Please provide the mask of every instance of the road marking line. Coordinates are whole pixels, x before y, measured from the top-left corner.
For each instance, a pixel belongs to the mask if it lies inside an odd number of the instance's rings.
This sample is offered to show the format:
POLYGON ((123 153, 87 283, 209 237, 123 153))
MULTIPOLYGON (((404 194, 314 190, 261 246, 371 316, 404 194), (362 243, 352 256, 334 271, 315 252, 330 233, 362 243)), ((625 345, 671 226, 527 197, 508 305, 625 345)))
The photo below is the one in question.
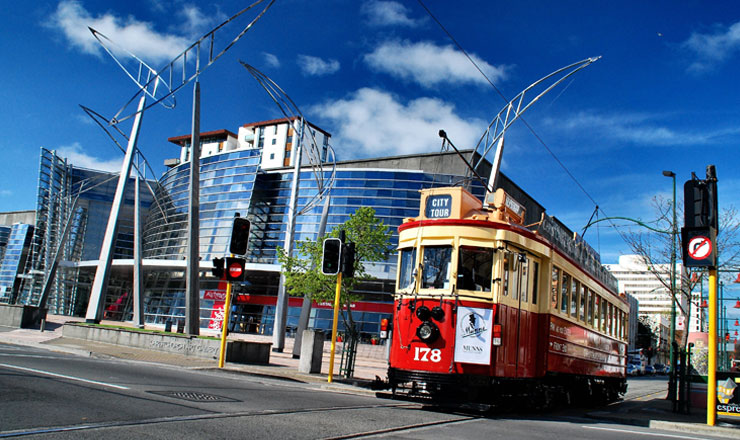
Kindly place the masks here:
POLYGON ((598 427, 588 426, 583 425, 582 427, 588 429, 600 430, 616 432, 625 433, 636 434, 650 436, 655 436, 673 438, 687 439, 692 440, 705 440, 705 437, 694 437, 679 435, 663 434, 651 432, 646 432, 630 430, 613 428, 598 427))
POLYGON ((0 367, 2 367, 46 375, 56 377, 93 384, 118 389, 124 390, 128 390, 128 387, 97 381, 85 379, 77 377, 59 374, 46 371, 23 367, 0 363, 0 367))

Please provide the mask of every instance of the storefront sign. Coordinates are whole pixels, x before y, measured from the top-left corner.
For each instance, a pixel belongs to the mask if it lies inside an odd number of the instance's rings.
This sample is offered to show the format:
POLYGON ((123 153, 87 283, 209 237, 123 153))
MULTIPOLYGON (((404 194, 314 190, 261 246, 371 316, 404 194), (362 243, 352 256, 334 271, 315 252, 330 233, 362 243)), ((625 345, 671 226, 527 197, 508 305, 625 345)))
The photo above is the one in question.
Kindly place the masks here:
POLYGON ((456 324, 454 361, 456 362, 485 365, 489 365, 491 356, 491 339, 493 323, 493 318, 491 309, 485 309, 464 307, 460 306, 457 313, 457 320, 456 324))

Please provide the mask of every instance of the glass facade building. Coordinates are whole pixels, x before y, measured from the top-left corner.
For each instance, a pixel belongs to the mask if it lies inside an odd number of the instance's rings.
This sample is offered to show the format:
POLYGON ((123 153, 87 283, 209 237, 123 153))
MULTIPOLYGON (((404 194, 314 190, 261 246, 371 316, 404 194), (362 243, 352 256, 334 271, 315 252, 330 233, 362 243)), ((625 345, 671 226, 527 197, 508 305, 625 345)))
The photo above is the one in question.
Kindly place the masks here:
MULTIPOLYGON (((288 153, 294 151, 289 129, 285 131, 283 167, 268 161, 255 139, 265 133, 283 133, 276 127, 289 121, 277 120, 241 127, 238 136, 223 129, 202 137, 200 165, 200 328, 220 326, 224 287, 211 273, 211 259, 227 255, 234 214, 249 218, 252 224, 246 270, 246 283, 235 285, 231 330, 272 334, 281 266, 277 262, 277 249, 285 245, 294 168, 287 163, 288 153)), ((41 150, 36 226, 29 229, 29 259, 17 269, 16 302, 34 305, 57 249, 65 265, 57 273, 48 305, 51 313, 84 315, 105 229, 103 218, 108 217, 118 175, 78 168, 46 149, 41 150)), ((455 152, 445 152, 337 162, 328 211, 326 232, 343 223, 360 207, 373 207, 376 216, 392 230, 391 247, 398 244, 397 228, 405 219, 419 215, 420 189, 463 184, 477 197, 484 198, 484 185, 468 178, 468 170, 455 152)), ((153 197, 142 184, 141 201, 145 211, 143 232, 144 314, 146 323, 159 325, 184 320, 185 310, 189 160, 188 136, 169 139, 180 147, 179 158, 166 161, 169 168, 153 186, 153 197)), ((119 219, 112 271, 104 303, 105 319, 129 320, 132 316, 134 184, 130 180, 119 219)), ((380 320, 391 313, 396 271, 396 256, 365 265, 374 279, 357 287, 363 299, 352 314, 366 338, 377 333, 380 320)), ((317 240, 323 209, 321 202, 296 217, 295 240, 317 240)), ((527 222, 537 222, 544 209, 502 174, 498 184, 527 207, 527 222)), ((309 166, 300 170, 297 210, 301 210, 317 193, 319 187, 309 166)), ((331 326, 331 304, 315 304, 309 322, 311 327, 327 330, 331 326)), ((290 298, 287 325, 289 331, 297 326, 302 298, 290 298)))

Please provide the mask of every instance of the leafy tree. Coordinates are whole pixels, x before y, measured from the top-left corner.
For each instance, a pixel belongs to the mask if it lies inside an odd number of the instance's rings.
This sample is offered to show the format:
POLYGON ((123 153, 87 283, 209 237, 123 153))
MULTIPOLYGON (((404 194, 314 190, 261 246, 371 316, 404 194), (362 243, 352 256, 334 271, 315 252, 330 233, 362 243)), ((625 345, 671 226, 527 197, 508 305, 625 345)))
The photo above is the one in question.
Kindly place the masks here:
POLYGON ((296 255, 288 256, 283 249, 278 248, 278 260, 283 266, 286 290, 290 295, 297 296, 308 295, 317 302, 334 302, 337 276, 327 276, 322 274, 321 267, 323 240, 327 237, 339 237, 340 231, 344 230, 346 242, 355 242, 354 278, 342 277, 342 284, 340 294, 340 303, 344 308, 342 318, 347 328, 354 332, 355 325, 351 310, 351 303, 360 299, 359 295, 351 293, 359 283, 374 278, 367 273, 366 264, 386 260, 393 249, 390 243, 392 233, 389 227, 376 217, 374 209, 367 207, 361 207, 344 223, 334 228, 330 233, 316 241, 307 239, 296 243, 296 255))
MULTIPOLYGON (((668 233, 647 232, 641 229, 637 232, 629 232, 624 235, 626 242, 634 253, 641 256, 648 269, 671 294, 677 311, 684 319, 686 329, 688 329, 691 308, 699 305, 691 302, 691 293, 706 277, 706 273, 700 268, 684 268, 684 274, 676 273, 676 292, 671 291, 670 271, 672 247, 672 235, 668 233)), ((737 271, 740 267, 740 220, 737 209, 732 204, 720 209, 718 222, 719 228, 717 237, 718 269, 737 271)), ((666 231, 671 231, 673 218, 673 199, 658 196, 654 198, 652 203, 657 217, 651 226, 666 231)), ((680 261, 682 246, 680 233, 680 223, 683 218, 682 207, 677 203, 678 232, 676 250, 677 254, 676 259, 680 261)), ((685 348, 688 340, 688 330, 677 333, 680 346, 685 348)))

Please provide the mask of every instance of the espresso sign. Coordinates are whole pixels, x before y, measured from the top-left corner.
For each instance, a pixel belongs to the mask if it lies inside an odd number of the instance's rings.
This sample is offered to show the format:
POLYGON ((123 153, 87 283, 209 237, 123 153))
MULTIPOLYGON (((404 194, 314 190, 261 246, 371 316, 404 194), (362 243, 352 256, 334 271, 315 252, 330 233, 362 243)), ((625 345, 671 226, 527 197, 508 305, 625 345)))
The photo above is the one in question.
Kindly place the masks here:
POLYGON ((452 195, 429 195, 426 200, 425 217, 429 219, 448 218, 451 216, 452 200, 452 195))

